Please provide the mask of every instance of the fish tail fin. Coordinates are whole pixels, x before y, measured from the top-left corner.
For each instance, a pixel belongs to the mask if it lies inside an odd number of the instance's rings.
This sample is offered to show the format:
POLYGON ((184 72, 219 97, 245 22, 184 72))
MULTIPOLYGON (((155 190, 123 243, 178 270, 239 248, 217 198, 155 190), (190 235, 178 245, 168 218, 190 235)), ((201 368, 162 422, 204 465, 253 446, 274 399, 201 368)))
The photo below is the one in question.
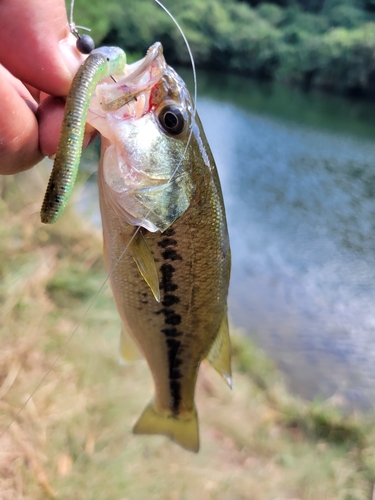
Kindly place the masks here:
POLYGON ((138 420, 133 429, 134 434, 158 434, 165 435, 185 449, 197 453, 199 450, 199 437, 197 413, 195 408, 191 413, 182 415, 176 415, 172 413, 163 413, 158 411, 152 401, 146 408, 138 420))

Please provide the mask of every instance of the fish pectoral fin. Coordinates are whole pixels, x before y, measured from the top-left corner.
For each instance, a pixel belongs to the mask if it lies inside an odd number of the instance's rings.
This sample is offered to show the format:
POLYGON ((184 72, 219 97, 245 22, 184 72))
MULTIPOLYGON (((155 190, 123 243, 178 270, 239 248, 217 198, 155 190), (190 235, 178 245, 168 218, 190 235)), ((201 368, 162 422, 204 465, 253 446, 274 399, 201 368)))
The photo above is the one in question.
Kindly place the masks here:
POLYGON ((207 359, 213 368, 222 376, 231 389, 232 387, 231 360, 231 350, 229 333, 227 313, 225 312, 217 335, 212 345, 209 353, 207 359))
POLYGON ((130 244, 130 249, 133 258, 142 276, 150 288, 157 302, 160 302, 160 297, 159 280, 156 266, 154 258, 146 242, 140 229, 137 229, 135 235, 130 244))
POLYGON ((199 437, 197 413, 195 408, 191 413, 186 414, 160 413, 157 409, 152 401, 146 408, 138 420, 133 429, 134 434, 158 434, 165 435, 185 449, 197 453, 199 450, 199 437))
POLYGON ((135 342, 123 326, 121 331, 120 338, 120 364, 123 365, 127 364, 131 362, 137 361, 143 358, 142 354, 137 346, 135 342))

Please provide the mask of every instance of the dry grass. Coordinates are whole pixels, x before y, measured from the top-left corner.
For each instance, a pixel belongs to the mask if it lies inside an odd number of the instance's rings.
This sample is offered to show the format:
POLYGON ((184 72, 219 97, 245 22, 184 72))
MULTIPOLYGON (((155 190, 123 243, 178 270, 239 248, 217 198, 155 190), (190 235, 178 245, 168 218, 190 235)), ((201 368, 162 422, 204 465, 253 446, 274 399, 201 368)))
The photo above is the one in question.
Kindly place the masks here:
POLYGON ((133 436, 130 429, 152 395, 152 383, 146 364, 141 362, 121 368, 117 361, 117 347, 120 324, 108 289, 101 293, 87 314, 87 307, 105 278, 102 262, 100 234, 79 222, 74 214, 68 211, 57 225, 47 228, 40 225, 38 215, 45 180, 38 170, 6 180, 1 187, 0 210, 0 411, 0 500, 62 498, 124 500, 162 499, 167 500, 298 500, 370 500, 375 466, 375 436, 364 417, 343 416, 337 409, 299 401, 286 391, 278 374, 260 351, 243 339, 234 339, 234 389, 231 393, 210 367, 202 366, 197 387, 197 401, 201 432, 201 451, 196 455, 186 452, 163 437, 133 436))

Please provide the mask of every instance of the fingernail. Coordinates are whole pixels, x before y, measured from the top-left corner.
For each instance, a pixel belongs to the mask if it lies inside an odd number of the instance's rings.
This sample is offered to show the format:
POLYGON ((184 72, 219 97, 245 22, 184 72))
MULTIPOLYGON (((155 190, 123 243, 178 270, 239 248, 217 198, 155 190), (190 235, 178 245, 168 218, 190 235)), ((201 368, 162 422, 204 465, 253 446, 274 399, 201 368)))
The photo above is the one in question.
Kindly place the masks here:
POLYGON ((69 34, 68 38, 61 40, 59 43, 60 50, 65 64, 68 70, 73 78, 79 68, 86 58, 86 56, 82 55, 77 49, 75 44, 76 38, 71 34, 69 34))

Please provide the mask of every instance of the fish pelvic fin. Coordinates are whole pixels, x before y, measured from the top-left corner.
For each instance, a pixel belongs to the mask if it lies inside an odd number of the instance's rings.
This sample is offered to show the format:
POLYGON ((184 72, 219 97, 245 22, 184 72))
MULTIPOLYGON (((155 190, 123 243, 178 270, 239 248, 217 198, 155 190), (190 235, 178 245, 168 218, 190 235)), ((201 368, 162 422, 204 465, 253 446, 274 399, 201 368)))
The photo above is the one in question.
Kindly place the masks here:
POLYGON ((225 312, 217 335, 208 354, 207 359, 213 368, 222 376, 232 390, 231 356, 231 351, 227 313, 225 312))
POLYGON ((159 434, 164 435, 187 450, 197 453, 199 450, 199 438, 198 421, 196 409, 187 414, 177 414, 160 412, 156 409, 153 400, 146 408, 138 420, 133 429, 133 434, 159 434))
POLYGON ((132 362, 137 361, 143 358, 142 354, 136 344, 132 338, 128 333, 123 325, 120 336, 120 360, 119 358, 120 365, 125 365, 132 362))
POLYGON ((154 258, 145 240, 141 229, 137 229, 135 235, 130 244, 130 249, 134 260, 137 266, 139 271, 146 282, 149 286, 157 302, 160 302, 160 297, 159 280, 156 266, 154 258))

